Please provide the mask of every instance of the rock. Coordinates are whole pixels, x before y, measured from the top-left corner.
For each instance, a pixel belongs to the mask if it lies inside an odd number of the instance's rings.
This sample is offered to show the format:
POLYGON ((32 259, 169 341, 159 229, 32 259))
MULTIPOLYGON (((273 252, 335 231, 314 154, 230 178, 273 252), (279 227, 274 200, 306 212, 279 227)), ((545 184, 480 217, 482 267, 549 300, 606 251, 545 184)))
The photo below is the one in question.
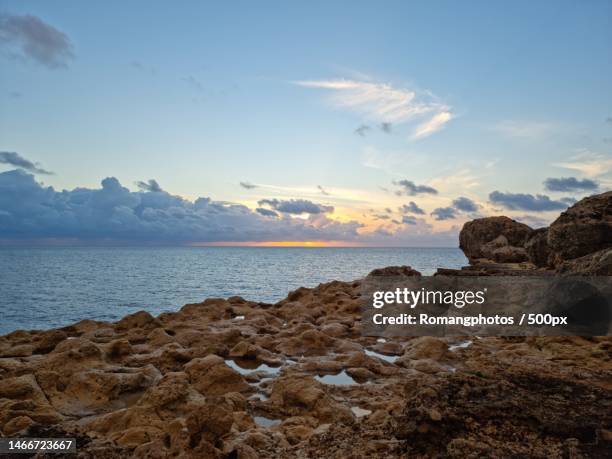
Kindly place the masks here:
POLYGON ((197 391, 205 395, 220 395, 232 392, 240 392, 249 390, 250 386, 239 373, 228 366, 224 363, 223 359, 217 356, 212 355, 205 358, 194 359, 185 366, 190 382, 197 391))
POLYGON ((392 266, 373 270, 368 275, 368 277, 393 276, 409 276, 407 277, 416 276, 421 276, 421 273, 413 269, 409 266, 392 266))
POLYGON ((189 414, 186 421, 186 426, 190 436, 190 441, 192 445, 198 445, 202 438, 213 444, 222 437, 230 432, 233 422, 233 417, 231 407, 221 399, 212 398, 203 405, 196 405, 189 408, 189 414))
POLYGON ((564 212, 550 225, 548 233, 548 244, 550 248, 549 264, 558 268, 564 261, 575 259, 608 248, 612 247, 612 191, 582 199, 564 212))
POLYGON ((493 250, 492 254, 492 258, 495 262, 504 263, 518 263, 526 261, 529 258, 525 249, 521 247, 509 246, 505 246, 493 250))
POLYGON ((609 248, 572 260, 562 262, 557 269, 561 274, 574 274, 600 276, 612 276, 612 248, 609 248))
POLYGON ((31 426, 34 422, 29 416, 25 416, 17 416, 8 421, 2 428, 3 434, 9 436, 16 434, 21 431, 31 426))
POLYGON ((549 253, 548 240, 548 228, 540 228, 533 231, 533 232, 526 242, 525 247, 529 260, 533 264, 538 267, 546 267, 548 264, 549 253))
MULTIPOLYGON (((492 251, 508 246, 519 248, 523 248, 525 243, 533 231, 530 227, 504 216, 475 219, 466 223, 461 230, 459 237, 460 247, 471 263, 481 258, 494 259, 492 251)), ((519 252, 512 250, 514 259, 518 259, 519 252)), ((526 261, 526 255, 520 261, 526 261)), ((507 254, 499 254, 500 258, 507 254)))

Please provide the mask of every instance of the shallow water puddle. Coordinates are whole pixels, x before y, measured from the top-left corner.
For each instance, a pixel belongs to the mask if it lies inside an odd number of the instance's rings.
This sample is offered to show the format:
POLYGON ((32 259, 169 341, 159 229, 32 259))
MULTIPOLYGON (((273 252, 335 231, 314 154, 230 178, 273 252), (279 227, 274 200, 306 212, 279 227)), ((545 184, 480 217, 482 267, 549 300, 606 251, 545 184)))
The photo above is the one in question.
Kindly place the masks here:
POLYGON ((365 354, 372 357, 375 357, 388 362, 390 363, 394 363, 399 357, 400 356, 395 356, 385 355, 371 350, 365 349, 364 350, 365 354))
POLYGON ((242 361, 238 364, 236 360, 226 359, 225 364, 232 368, 241 374, 246 375, 257 371, 257 372, 261 371, 266 373, 275 375, 279 373, 282 367, 271 367, 264 363, 259 363, 252 361, 242 361))
POLYGON ((472 345, 473 342, 470 340, 451 345, 450 344, 448 350, 452 352, 454 351, 467 348, 472 345))
POLYGON ((343 370, 339 373, 335 374, 319 375, 315 376, 316 380, 322 383, 330 385, 352 385, 359 384, 343 370))
POLYGON ((256 424, 262 426, 266 427, 270 427, 281 423, 281 419, 273 419, 262 416, 254 416, 254 420, 256 424))
POLYGON ((364 409, 356 406, 352 406, 354 407, 351 407, 351 410, 356 417, 359 418, 367 416, 371 414, 373 412, 370 410, 364 409))

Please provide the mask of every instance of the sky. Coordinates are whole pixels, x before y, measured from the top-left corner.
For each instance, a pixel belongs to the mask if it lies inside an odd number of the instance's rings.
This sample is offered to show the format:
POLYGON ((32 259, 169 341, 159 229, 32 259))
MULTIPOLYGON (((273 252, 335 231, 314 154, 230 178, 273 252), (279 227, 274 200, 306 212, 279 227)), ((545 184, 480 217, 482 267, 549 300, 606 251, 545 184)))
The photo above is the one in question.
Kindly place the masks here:
POLYGON ((179 2, 106 2, 2 0, 0 4, 0 242, 15 243, 254 245, 457 246, 457 234, 464 222, 482 216, 507 215, 537 228, 548 224, 577 199, 612 188, 612 3, 608 1, 424 2, 179 2))

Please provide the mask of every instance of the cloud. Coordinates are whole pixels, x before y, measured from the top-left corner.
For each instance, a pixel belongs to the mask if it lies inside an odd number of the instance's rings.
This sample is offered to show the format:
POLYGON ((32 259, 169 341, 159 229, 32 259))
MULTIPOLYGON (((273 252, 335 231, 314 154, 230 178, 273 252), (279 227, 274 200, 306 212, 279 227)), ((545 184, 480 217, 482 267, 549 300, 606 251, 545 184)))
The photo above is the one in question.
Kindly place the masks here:
POLYGON ((333 206, 327 206, 315 203, 311 201, 302 199, 281 200, 275 199, 264 199, 257 202, 261 208, 266 205, 275 210, 282 213, 299 215, 300 214, 319 214, 333 212, 334 208, 333 206))
POLYGON ((431 213, 435 220, 440 221, 448 220, 456 218, 456 211, 454 207, 441 207, 433 210, 431 213))
POLYGON ((271 218, 240 204, 220 202, 204 197, 191 201, 163 192, 133 192, 122 186, 116 178, 107 178, 102 181, 100 189, 77 188, 70 190, 57 191, 51 187, 45 187, 36 181, 34 176, 21 170, 12 170, 0 174, 0 234, 3 241, 20 240, 43 240, 47 239, 131 243, 139 244, 156 243, 232 242, 294 240, 335 240, 352 241, 358 238, 357 230, 363 226, 357 222, 340 222, 330 219, 324 214, 310 215, 306 218, 294 218, 287 216, 271 218))
POLYGON ((0 151, 0 164, 5 164, 23 169, 33 173, 44 175, 52 175, 53 172, 48 171, 39 167, 38 163, 34 163, 21 156, 17 152, 12 152, 0 151))
POLYGON ((194 90, 199 92, 203 91, 204 87, 200 80, 199 80, 195 77, 191 75, 188 76, 181 79, 190 87, 194 90))
POLYGON ((147 192, 163 192, 162 188, 160 186, 157 181, 153 179, 149 179, 147 182, 139 181, 136 182, 136 184, 140 190, 147 192))
POLYGON ((462 212, 467 212, 469 213, 478 211, 478 206, 475 202, 468 198, 464 197, 460 197, 455 199, 452 204, 455 209, 462 212))
POLYGON ((321 185, 317 185, 318 190, 322 193, 321 194, 328 196, 331 194, 325 190, 321 185))
POLYGON ((14 99, 18 99, 22 98, 23 94, 21 92, 17 91, 10 91, 8 94, 10 98, 14 99))
POLYGON ((36 16, 28 15, 21 15, 0 14, 0 45, 13 53, 32 60, 51 69, 67 67, 69 61, 74 57, 72 45, 68 37, 65 33, 46 23, 36 16))
POLYGON ((392 131, 392 123, 386 122, 384 122, 380 124, 380 129, 385 133, 390 134, 392 131))
POLYGON ((559 201, 563 202, 571 206, 577 202, 577 199, 573 197, 566 197, 559 199, 559 201))
POLYGON ((541 212, 557 210, 563 210, 567 208, 567 203, 560 201, 551 200, 547 195, 539 195, 523 194, 519 193, 515 194, 511 193, 504 193, 497 191, 495 191, 489 194, 489 200, 494 204, 500 205, 509 210, 524 210, 537 212, 541 212))
POLYGON ((420 194, 436 194, 439 192, 437 190, 429 186, 425 185, 416 185, 413 181, 405 180, 394 181, 393 184, 402 188, 402 189, 396 192, 397 195, 403 195, 414 196, 420 194))
POLYGON ((425 211, 417 205, 414 201, 410 201, 406 206, 406 204, 402 205, 399 209, 400 212, 405 213, 410 213, 420 215, 424 215, 425 211))
POLYGON ((264 216, 271 217, 277 217, 280 215, 274 211, 264 208, 258 207, 260 208, 256 208, 256 212, 264 216))
POLYGON ((598 189, 598 183, 592 180, 588 179, 579 180, 574 177, 564 177, 560 178, 547 178, 544 182, 545 189, 549 191, 558 192, 588 191, 594 191, 598 189))
POLYGON ((403 217, 402 215, 402 222, 403 224, 416 225, 417 223, 417 219, 415 218, 417 217, 404 215, 403 217))
POLYGON ((554 125, 550 123, 518 120, 505 120, 494 126, 493 129, 507 136, 522 139, 533 139, 545 136, 551 133, 554 129, 554 125))
POLYGON ((368 131, 371 129, 370 126, 363 124, 356 128, 354 132, 354 133, 362 137, 365 137, 368 131))
POLYGON ((583 149, 576 154, 565 161, 553 164, 555 166, 577 171, 588 177, 597 177, 605 175, 612 170, 612 156, 600 154, 589 150, 583 149))
POLYGON ((332 79, 328 80, 307 80, 294 82, 299 86, 327 90, 331 92, 331 102, 335 107, 349 110, 359 114, 376 123, 383 123, 390 128, 390 123, 402 124, 415 120, 420 120, 420 124, 414 133, 413 138, 425 137, 442 128, 446 123, 452 119, 451 108, 437 100, 430 91, 418 92, 412 89, 394 87, 389 84, 370 81, 361 81, 346 79, 332 79))
POLYGON ((242 188, 250 190, 251 189, 257 188, 257 185, 247 182, 241 181, 239 184, 242 188))
POLYGON ((415 130, 413 135, 413 139, 417 139, 426 137, 441 129, 448 122, 453 119, 453 115, 448 111, 443 111, 436 114, 430 119, 425 122, 420 124, 415 130))

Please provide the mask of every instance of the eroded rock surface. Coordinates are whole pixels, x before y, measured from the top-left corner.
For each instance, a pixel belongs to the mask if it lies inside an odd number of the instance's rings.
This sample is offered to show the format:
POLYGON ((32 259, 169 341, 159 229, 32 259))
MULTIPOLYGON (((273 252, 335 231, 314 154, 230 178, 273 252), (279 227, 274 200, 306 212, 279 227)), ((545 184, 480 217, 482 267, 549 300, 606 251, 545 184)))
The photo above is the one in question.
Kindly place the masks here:
MULTIPOLYGON (((61 329, 42 332, 18 331, 0 338, 0 428, 5 436, 76 436, 81 457, 299 458, 490 457, 603 457, 611 451, 612 375, 612 341, 608 338, 482 338, 465 347, 452 338, 420 337, 382 340, 360 336, 360 281, 325 283, 314 289, 300 288, 275 305, 252 302, 237 297, 207 300, 155 318, 141 311, 116 323, 85 321, 61 329)), ((416 276, 408 266, 375 271, 416 276)))

